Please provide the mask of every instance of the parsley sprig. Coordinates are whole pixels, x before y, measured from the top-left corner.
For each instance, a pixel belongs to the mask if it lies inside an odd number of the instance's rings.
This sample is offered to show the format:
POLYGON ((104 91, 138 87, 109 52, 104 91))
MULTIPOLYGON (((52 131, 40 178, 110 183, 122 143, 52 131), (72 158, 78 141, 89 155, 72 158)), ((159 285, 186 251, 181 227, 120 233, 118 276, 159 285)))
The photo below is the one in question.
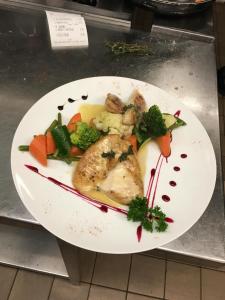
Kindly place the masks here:
POLYGON ((166 215, 164 214, 159 206, 155 206, 154 208, 149 208, 147 205, 147 198, 145 197, 138 197, 138 196, 133 200, 132 200, 129 206, 129 209, 127 217, 129 221, 130 220, 136 222, 141 222, 141 224, 147 231, 154 232, 152 231, 162 232, 166 231, 168 225, 165 220, 166 219, 166 215))
POLYGON ((108 151, 110 152, 104 152, 100 155, 104 158, 112 159, 115 158, 115 152, 112 150, 108 151))
POLYGON ((125 105, 123 108, 123 113, 124 113, 128 110, 132 108, 135 109, 136 109, 136 108, 134 104, 127 104, 129 105, 125 105))

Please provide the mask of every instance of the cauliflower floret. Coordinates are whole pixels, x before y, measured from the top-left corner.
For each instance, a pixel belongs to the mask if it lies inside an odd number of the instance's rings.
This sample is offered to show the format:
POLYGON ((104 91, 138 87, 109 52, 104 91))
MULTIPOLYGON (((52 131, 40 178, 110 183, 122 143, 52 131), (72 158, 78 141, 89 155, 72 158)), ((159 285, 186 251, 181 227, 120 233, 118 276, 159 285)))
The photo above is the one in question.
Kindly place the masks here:
POLYGON ((118 114, 112 113, 105 111, 104 111, 100 113, 100 115, 93 119, 93 123, 97 129, 103 131, 103 132, 107 132, 110 134, 118 134, 122 137, 124 136, 128 136, 132 134, 133 126, 129 125, 126 125, 122 124, 122 114, 118 114))

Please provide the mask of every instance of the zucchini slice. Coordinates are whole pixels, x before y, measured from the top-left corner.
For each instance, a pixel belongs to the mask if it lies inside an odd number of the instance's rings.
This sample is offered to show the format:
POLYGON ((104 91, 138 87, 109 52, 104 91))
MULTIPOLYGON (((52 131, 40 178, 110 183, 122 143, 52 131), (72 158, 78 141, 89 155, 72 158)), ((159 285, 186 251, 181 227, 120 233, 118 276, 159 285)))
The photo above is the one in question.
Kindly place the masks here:
POLYGON ((187 124, 181 119, 177 117, 176 117, 173 115, 166 113, 162 113, 165 124, 167 128, 167 129, 172 130, 181 126, 183 126, 187 124))

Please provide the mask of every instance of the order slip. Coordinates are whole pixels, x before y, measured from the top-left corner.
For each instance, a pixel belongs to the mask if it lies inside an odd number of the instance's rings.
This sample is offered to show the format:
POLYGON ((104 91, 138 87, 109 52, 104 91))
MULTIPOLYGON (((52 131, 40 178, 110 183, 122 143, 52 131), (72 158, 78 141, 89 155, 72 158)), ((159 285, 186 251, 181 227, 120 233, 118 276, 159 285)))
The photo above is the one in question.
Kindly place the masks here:
POLYGON ((51 44, 52 48, 81 47, 88 47, 88 36, 85 21, 81 15, 66 13, 46 11, 50 35, 51 44))

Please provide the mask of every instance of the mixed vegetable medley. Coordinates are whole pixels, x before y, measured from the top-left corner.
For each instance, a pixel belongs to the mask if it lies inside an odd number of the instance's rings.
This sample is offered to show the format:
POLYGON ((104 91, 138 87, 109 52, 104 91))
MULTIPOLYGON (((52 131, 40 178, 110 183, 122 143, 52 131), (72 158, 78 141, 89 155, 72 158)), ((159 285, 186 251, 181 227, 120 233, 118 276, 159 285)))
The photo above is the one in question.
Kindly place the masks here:
POLYGON ((39 134, 34 136, 32 141, 31 141, 30 145, 20 145, 19 148, 20 151, 29 151, 34 158, 40 163, 44 166, 47 166, 47 159, 59 160, 63 161, 69 164, 74 161, 79 160, 84 151, 92 144, 96 142, 100 138, 101 134, 98 130, 81 121, 81 114, 77 113, 73 116, 67 125, 62 125, 62 116, 59 112, 57 120, 54 120, 44 134, 39 134))
POLYGON ((44 166, 47 166, 47 160, 50 159, 63 161, 69 164, 74 161, 78 161, 84 152, 101 137, 110 134, 118 134, 123 138, 129 140, 133 150, 137 152, 142 145, 152 139, 156 141, 159 146, 161 153, 167 158, 170 154, 170 132, 174 129, 186 124, 183 120, 173 115, 166 113, 162 113, 157 105, 153 105, 146 112, 146 105, 142 95, 135 91, 133 95, 134 100, 126 105, 115 95, 108 94, 106 100, 106 110, 102 112, 97 116, 91 120, 90 125, 82 121, 82 116, 78 111, 70 120, 67 125, 62 124, 62 116, 59 112, 57 118, 52 122, 44 134, 35 135, 29 145, 19 145, 19 151, 29 151, 36 160, 44 166))

